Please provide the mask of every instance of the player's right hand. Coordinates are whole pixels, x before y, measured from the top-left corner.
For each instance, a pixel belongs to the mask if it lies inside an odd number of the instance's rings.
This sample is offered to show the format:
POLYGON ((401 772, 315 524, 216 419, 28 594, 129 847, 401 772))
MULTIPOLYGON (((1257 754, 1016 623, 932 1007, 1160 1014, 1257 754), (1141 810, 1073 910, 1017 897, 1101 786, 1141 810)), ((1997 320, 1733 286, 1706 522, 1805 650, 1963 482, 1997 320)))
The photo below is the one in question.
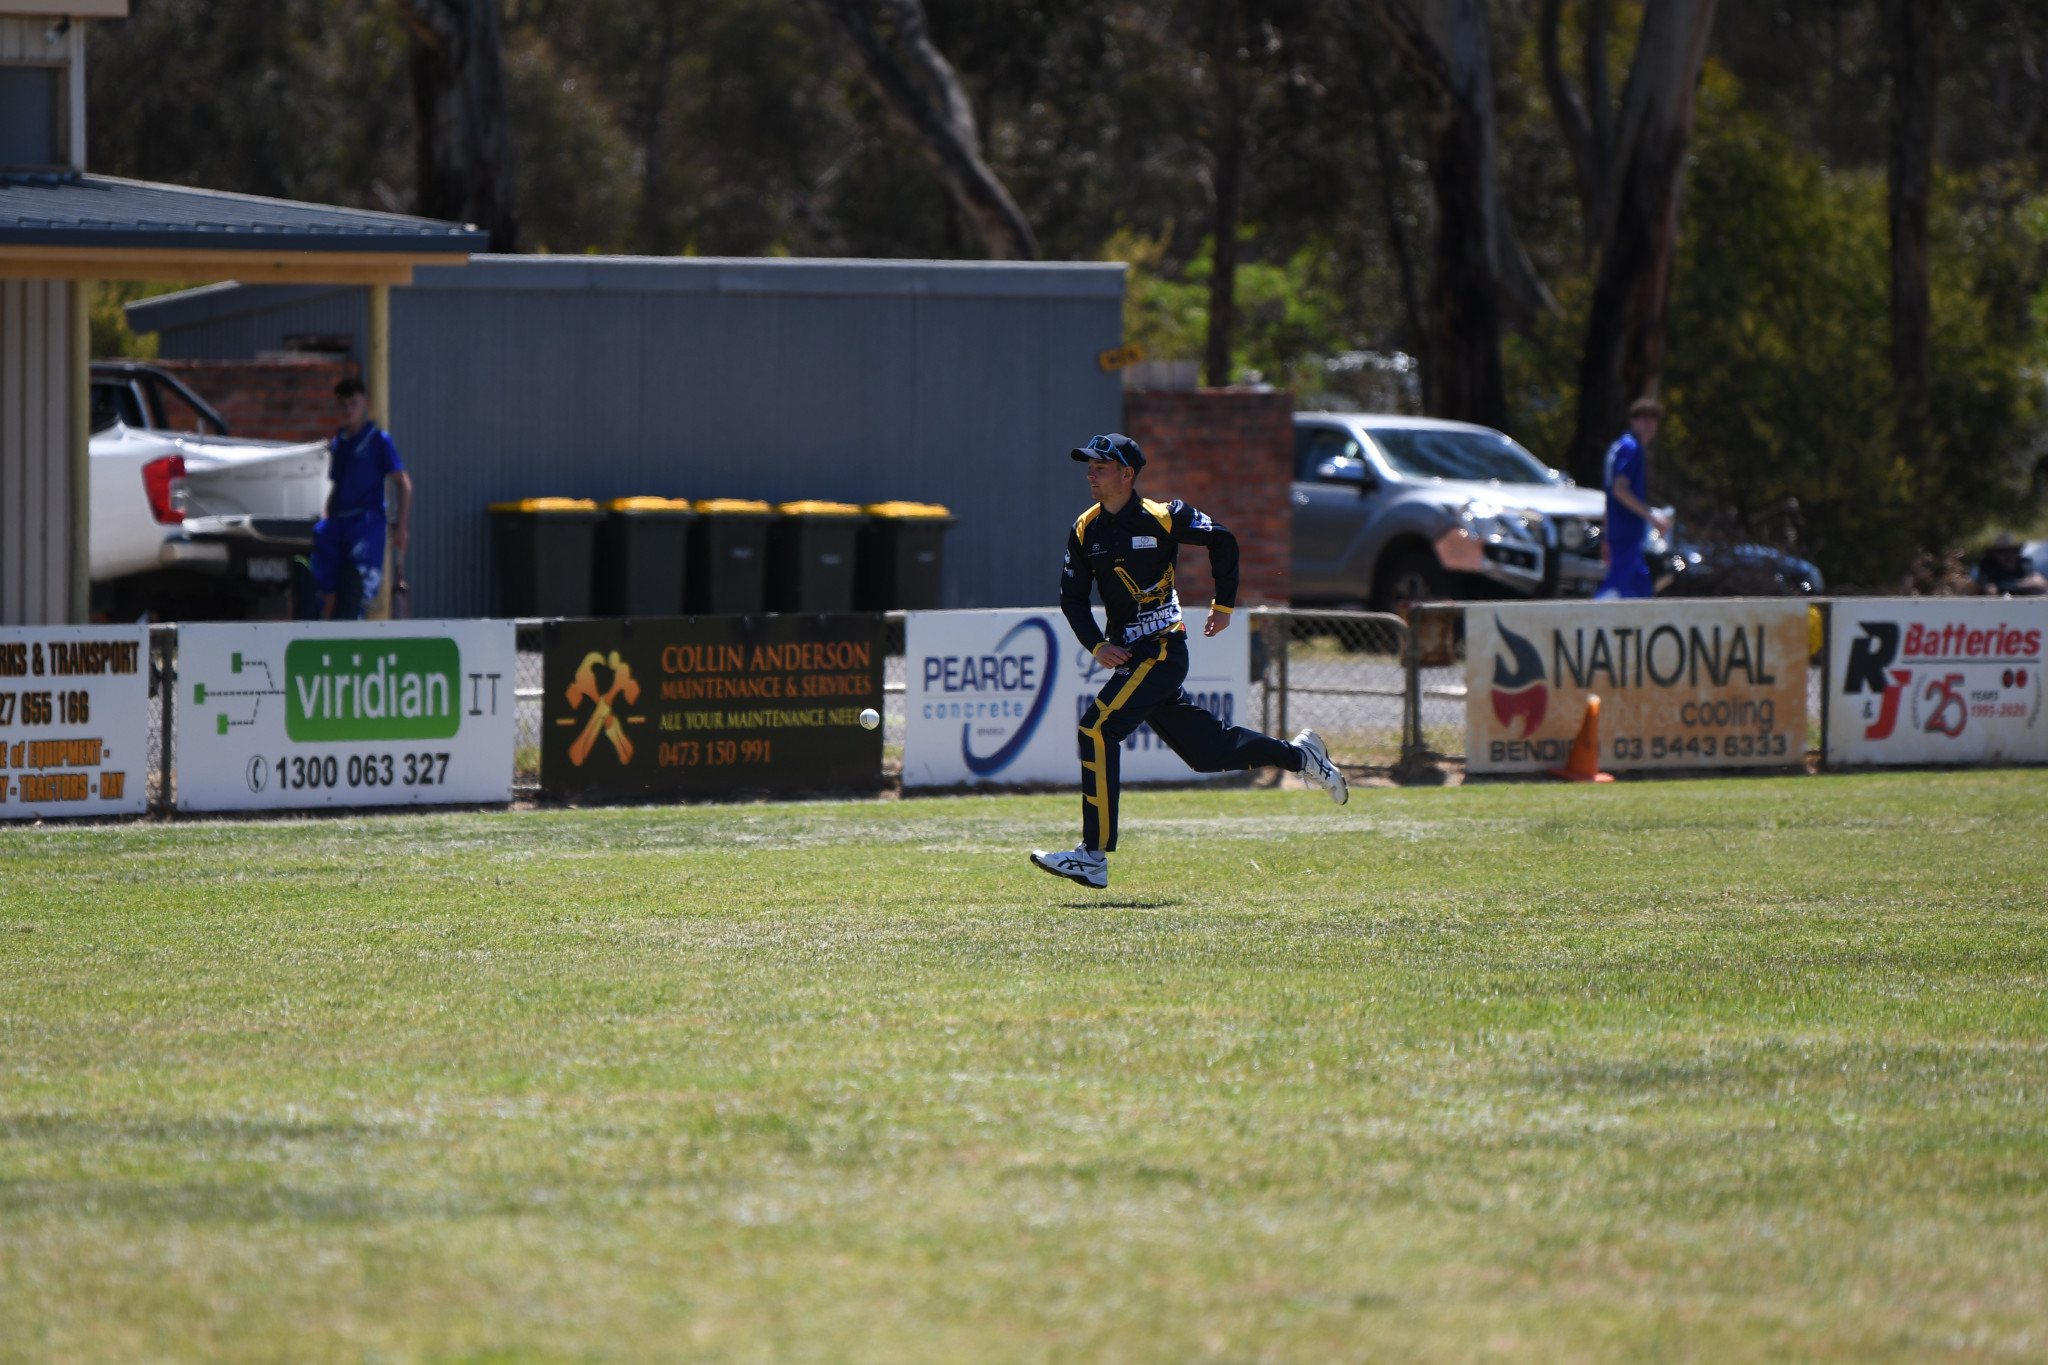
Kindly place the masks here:
POLYGON ((1106 668, 1114 669, 1119 668, 1129 662, 1132 656, 1128 650, 1106 641, 1094 647, 1093 657, 1106 668))

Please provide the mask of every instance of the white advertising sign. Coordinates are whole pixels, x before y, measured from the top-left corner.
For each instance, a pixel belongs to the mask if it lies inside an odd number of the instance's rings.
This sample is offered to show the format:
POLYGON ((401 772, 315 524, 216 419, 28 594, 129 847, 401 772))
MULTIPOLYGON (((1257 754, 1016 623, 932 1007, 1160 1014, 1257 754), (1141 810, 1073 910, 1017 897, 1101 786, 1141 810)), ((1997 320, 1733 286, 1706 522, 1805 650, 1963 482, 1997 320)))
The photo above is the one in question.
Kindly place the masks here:
POLYGON ((174 720, 177 808, 190 811, 510 801, 514 767, 516 643, 510 620, 377 621, 373 622, 192 624, 179 627, 178 704, 174 720))
POLYGON ((1832 608, 1828 753, 1829 764, 1939 764, 2048 761, 2048 722, 2043 715, 2044 637, 2048 637, 2048 601, 2032 599, 1844 599, 1832 608))
POLYGON ((150 704, 148 631, 146 625, 0 629, 0 819, 140 814, 146 811, 150 704))
MULTIPOLYGON (((1077 783, 1080 775, 1076 730, 1082 713, 1111 675, 1081 647, 1058 608, 1051 609, 911 612, 906 623, 906 735, 903 760, 904 786, 946 786, 983 783, 1077 783)), ((1202 706, 1228 725, 1246 723, 1250 633, 1241 620, 1213 639, 1199 635, 1199 614, 1188 638, 1190 667, 1185 687, 1202 706)), ((1123 745, 1121 775, 1124 782, 1185 781, 1208 775, 1194 773, 1143 725, 1123 745)))
POLYGON ((1601 602, 1576 601, 1475 603, 1467 609, 1467 770, 1473 773, 1538 773, 1565 765, 1595 695, 1599 698, 1600 766, 1618 769, 1695 769, 1790 766, 1804 761, 1810 638, 1808 603, 1798 599, 1650 599, 1601 602))

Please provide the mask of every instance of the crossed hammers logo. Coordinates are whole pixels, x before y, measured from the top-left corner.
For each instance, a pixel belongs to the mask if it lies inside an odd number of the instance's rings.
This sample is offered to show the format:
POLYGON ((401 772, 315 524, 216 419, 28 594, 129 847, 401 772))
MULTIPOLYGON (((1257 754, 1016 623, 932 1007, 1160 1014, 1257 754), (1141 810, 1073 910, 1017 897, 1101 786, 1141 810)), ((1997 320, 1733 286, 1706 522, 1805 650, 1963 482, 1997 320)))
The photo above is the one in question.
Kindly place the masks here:
POLYGON ((566 693, 566 698, 573 711, 587 697, 595 706, 584 729, 570 747, 569 756, 573 765, 581 767, 601 735, 609 739, 622 764, 630 763, 633 746, 613 708, 614 699, 622 697, 625 703, 637 702, 641 687, 631 675, 630 667, 614 650, 608 656, 592 651, 582 660, 566 693), (594 672, 597 665, 608 667, 611 673, 610 687, 600 692, 594 672))

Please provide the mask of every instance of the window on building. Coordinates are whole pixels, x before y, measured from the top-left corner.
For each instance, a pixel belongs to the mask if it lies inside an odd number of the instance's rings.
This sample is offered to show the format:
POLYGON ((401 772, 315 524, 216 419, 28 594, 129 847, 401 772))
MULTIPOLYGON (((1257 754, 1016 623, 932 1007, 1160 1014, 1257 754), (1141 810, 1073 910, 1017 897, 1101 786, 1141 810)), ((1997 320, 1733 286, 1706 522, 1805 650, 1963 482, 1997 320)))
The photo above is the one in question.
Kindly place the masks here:
POLYGON ((0 66, 0 167, 52 167, 68 164, 61 141, 60 98, 62 75, 60 68, 41 66, 0 66))

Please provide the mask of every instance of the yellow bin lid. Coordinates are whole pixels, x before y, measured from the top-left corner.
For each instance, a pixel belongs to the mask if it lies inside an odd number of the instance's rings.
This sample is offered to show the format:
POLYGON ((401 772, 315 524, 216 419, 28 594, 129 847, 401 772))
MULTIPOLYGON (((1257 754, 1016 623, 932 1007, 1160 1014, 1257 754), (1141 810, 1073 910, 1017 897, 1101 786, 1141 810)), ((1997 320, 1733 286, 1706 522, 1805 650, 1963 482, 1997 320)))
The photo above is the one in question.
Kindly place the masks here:
POLYGON ((606 509, 612 511, 655 511, 668 512, 693 511, 694 505, 691 500, 646 496, 638 496, 612 499, 605 504, 606 509))
POLYGON ((870 515, 883 518, 907 519, 924 518, 932 519, 950 518, 951 514, 948 508, 942 505, 902 501, 887 501, 867 505, 864 510, 870 515))
POLYGON ((772 514, 772 507, 766 501, 734 499, 710 499, 697 501, 694 509, 701 514, 772 514))
POLYGON ((780 503, 775 510, 784 515, 835 516, 859 516, 863 514, 861 506, 831 501, 802 500, 780 503))
POLYGON ((528 512, 597 511, 597 504, 589 499, 554 497, 540 497, 490 504, 489 510, 493 512, 528 512))

